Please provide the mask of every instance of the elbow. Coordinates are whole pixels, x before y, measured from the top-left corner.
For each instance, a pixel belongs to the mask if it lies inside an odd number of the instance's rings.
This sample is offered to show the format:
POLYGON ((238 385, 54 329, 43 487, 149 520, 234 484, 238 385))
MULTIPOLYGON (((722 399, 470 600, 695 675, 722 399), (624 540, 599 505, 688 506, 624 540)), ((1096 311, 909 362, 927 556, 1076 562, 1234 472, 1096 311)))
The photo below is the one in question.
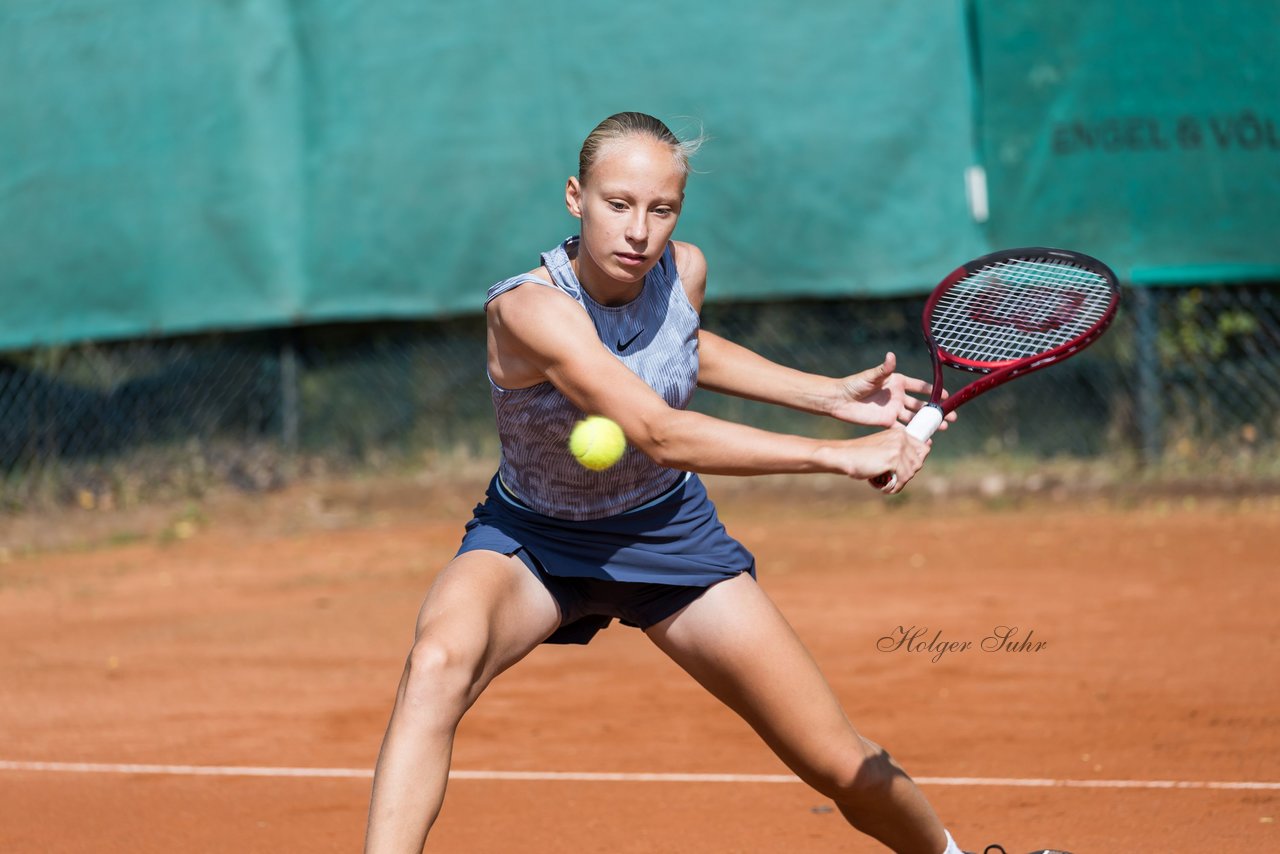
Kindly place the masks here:
POLYGON ((688 470, 689 466, 685 458, 672 452, 670 447, 659 445, 644 451, 655 464, 668 468, 682 470, 688 470))
POLYGON ((687 454, 682 453, 683 444, 680 440, 679 417, 681 413, 677 410, 669 410, 653 418, 645 419, 641 432, 634 442, 637 448, 655 463, 668 468, 681 469, 688 468, 687 454))

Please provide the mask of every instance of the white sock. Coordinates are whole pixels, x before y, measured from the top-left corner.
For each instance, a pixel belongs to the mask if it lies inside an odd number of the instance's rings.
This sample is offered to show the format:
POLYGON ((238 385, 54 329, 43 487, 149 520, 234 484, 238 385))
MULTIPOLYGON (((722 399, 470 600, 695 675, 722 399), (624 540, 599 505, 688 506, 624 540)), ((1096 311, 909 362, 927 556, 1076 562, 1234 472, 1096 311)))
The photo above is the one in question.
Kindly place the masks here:
POLYGON ((956 844, 950 833, 944 830, 946 836, 947 846, 941 854, 964 854, 956 844))

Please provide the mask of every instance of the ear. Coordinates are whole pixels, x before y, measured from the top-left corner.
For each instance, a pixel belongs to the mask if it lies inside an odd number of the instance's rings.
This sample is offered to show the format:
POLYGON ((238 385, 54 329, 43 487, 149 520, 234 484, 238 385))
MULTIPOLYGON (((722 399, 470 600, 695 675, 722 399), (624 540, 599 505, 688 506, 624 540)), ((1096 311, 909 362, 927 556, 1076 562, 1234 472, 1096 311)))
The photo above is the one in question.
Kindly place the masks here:
POLYGON ((572 216, 578 219, 582 219, 582 213, 583 193, 581 185, 576 176, 570 176, 566 182, 565 197, 566 205, 569 212, 572 216))

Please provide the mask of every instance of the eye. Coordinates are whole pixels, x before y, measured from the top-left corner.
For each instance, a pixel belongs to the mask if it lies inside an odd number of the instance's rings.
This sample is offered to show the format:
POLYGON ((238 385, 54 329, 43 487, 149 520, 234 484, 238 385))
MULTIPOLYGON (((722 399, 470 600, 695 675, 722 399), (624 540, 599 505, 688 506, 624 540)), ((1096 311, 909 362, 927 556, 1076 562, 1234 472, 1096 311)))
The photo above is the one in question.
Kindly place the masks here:
POLYGON ((654 213, 661 217, 668 217, 674 215, 675 211, 671 208, 663 206, 655 209, 654 213))
POLYGON ((617 200, 608 200, 607 203, 614 211, 624 211, 628 208, 625 203, 617 200))

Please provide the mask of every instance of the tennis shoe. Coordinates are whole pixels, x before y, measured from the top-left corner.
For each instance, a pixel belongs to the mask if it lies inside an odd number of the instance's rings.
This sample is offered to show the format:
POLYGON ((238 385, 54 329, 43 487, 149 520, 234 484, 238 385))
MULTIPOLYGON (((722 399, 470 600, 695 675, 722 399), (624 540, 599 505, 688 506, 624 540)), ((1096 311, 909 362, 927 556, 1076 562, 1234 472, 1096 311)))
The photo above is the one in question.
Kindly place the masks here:
MULTIPOLYGON (((1008 854, 1005 848, 998 844, 993 844, 988 846, 984 849, 983 854, 1008 854)), ((1071 854, 1071 853, 1061 849, 1038 849, 1028 854, 1071 854)), ((964 854, 976 854, 976 852, 964 852, 964 854)))

